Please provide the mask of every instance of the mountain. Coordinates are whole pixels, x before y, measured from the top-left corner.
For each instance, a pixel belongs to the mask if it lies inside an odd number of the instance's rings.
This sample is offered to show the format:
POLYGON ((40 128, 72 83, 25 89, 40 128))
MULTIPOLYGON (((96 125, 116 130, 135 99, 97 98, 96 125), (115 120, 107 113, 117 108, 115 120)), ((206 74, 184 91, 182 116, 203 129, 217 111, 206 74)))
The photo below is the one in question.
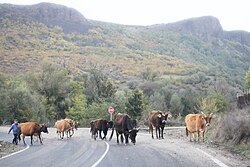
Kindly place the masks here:
POLYGON ((0 17, 4 18, 15 19, 20 18, 24 18, 35 22, 39 22, 44 24, 48 26, 49 27, 57 26, 62 27, 65 33, 69 33, 74 32, 82 33, 92 27, 91 26, 91 25, 83 15, 75 9, 66 7, 66 6, 48 3, 41 3, 37 4, 28 6, 24 5, 24 6, 20 5, 20 6, 8 4, 4 4, 0 6, 0 17))
POLYGON ((60 5, 48 3, 40 3, 40 4, 24 6, 5 4, 0 4, 0 54, 1 58, 0 63, 0 71, 4 73, 20 73, 33 70, 37 70, 39 66, 45 60, 54 62, 68 68, 72 75, 76 75, 88 72, 90 68, 97 67, 102 68, 107 75, 119 84, 126 83, 133 81, 141 81, 142 73, 149 69, 159 74, 159 80, 167 80, 178 85, 180 81, 187 84, 203 89, 214 84, 216 78, 221 78, 233 87, 243 88, 243 79, 249 67, 250 61, 250 33, 245 31, 224 31, 218 19, 211 16, 192 18, 172 23, 147 26, 131 26, 115 24, 91 20, 88 19, 74 9, 60 5))

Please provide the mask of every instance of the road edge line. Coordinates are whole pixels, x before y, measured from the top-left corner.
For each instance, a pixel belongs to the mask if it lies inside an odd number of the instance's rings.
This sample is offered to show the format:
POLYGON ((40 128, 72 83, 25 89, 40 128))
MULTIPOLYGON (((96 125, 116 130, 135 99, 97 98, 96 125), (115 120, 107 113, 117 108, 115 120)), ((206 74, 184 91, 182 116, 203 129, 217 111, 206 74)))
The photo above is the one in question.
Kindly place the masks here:
POLYGON ((23 149, 18 151, 4 156, 0 158, 0 160, 1 160, 14 155, 22 152, 28 149, 29 149, 29 145, 26 145, 26 148, 23 149))
POLYGON ((229 166, 225 164, 211 155, 202 150, 198 148, 195 148, 204 154, 208 157, 218 165, 221 167, 229 167, 229 166))
POLYGON ((108 152, 109 150, 109 144, 105 141, 107 147, 106 148, 105 152, 104 153, 95 164, 94 164, 90 167, 95 167, 101 162, 108 152))

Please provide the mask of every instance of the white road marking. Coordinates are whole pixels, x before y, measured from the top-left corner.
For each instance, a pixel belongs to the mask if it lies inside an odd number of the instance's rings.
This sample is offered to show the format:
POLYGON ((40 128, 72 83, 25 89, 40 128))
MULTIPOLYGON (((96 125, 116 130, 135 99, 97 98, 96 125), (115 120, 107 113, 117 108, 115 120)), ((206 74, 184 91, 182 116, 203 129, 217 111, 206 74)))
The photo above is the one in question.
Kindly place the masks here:
POLYGON ((196 149, 198 150, 207 156, 217 164, 221 167, 230 167, 228 166, 222 162, 211 155, 198 148, 196 149))
POLYGON ((26 148, 23 149, 18 151, 5 156, 1 157, 0 160, 14 155, 22 152, 28 149, 29 147, 29 145, 26 145, 26 148))
POLYGON ((92 165, 92 167, 96 167, 103 159, 105 157, 109 150, 109 144, 106 142, 105 141, 107 148, 106 146, 106 151, 104 153, 95 164, 92 165))

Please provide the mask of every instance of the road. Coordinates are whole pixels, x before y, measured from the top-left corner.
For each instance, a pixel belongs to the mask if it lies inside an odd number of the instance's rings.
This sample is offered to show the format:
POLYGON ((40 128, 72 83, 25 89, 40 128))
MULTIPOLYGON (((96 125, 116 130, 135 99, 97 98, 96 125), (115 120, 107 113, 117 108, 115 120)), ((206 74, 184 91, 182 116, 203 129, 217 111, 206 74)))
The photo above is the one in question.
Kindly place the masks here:
MULTIPOLYGON (((49 134, 42 134, 44 139, 42 145, 38 142, 34 142, 33 146, 24 146, 25 150, 17 154, 0 159, 0 166, 17 167, 15 166, 35 167, 62 167, 67 166, 78 167, 89 167, 93 166, 108 167, 118 167, 116 166, 125 167, 149 167, 156 166, 163 167, 161 166, 178 167, 219 167, 235 166, 225 159, 219 161, 218 156, 216 158, 205 151, 195 146, 188 141, 182 141, 178 139, 169 138, 166 136, 163 140, 152 139, 148 133, 144 132, 138 133, 136 146, 131 143, 127 145, 123 144, 117 144, 115 134, 111 141, 103 141, 99 139, 95 140, 91 139, 88 128, 79 128, 72 138, 60 140, 57 139, 57 136, 54 128, 49 128, 49 134)), ((7 135, 8 127, 0 127, 0 138, 8 141, 12 141, 12 135, 7 135)), ((30 137, 25 138, 27 144, 30 144, 30 137)), ((19 145, 23 145, 22 141, 19 145)), ((109 131, 108 138, 110 133, 109 131)))

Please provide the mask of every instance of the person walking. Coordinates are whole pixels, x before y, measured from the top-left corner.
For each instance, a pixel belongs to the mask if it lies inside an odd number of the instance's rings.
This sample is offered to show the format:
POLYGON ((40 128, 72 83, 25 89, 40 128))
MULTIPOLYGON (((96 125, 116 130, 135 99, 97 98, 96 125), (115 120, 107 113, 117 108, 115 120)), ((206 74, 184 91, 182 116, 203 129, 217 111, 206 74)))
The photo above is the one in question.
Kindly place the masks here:
POLYGON ((12 130, 13 132, 14 137, 12 143, 17 145, 18 143, 18 137, 17 139, 18 135, 19 128, 18 125, 18 121, 16 120, 14 120, 14 122, 11 126, 8 132, 8 135, 12 130))

